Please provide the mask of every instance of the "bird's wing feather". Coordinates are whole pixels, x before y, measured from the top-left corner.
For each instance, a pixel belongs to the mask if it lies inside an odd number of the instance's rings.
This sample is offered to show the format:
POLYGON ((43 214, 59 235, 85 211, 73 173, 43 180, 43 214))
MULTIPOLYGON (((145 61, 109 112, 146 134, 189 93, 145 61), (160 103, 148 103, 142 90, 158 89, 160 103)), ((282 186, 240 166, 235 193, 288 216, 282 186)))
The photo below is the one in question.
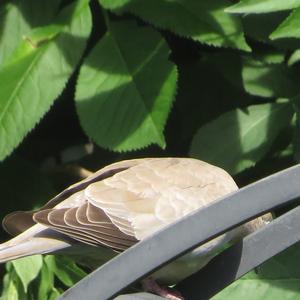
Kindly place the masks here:
MULTIPOLYGON (((53 198, 44 205, 40 210, 45 209, 49 209, 54 207, 70 197, 73 194, 86 188, 91 182, 100 181, 137 164, 142 160, 140 159, 133 159, 135 160, 130 160, 118 162, 107 166, 99 170, 90 176, 83 180, 72 185, 53 198)), ((15 236, 26 230, 35 224, 33 220, 33 215, 36 211, 17 211, 7 215, 3 220, 2 223, 3 228, 11 235, 15 236)))
POLYGON ((160 159, 145 160, 134 166, 116 174, 99 182, 91 183, 84 191, 86 199, 93 205, 103 210, 110 219, 120 230, 124 232, 125 228, 117 221, 121 220, 129 225, 133 231, 136 238, 141 240, 174 221, 182 217, 198 208, 206 206, 217 199, 237 189, 235 182, 226 172, 221 169, 200 161, 192 159, 164 158, 160 159))
POLYGON ((90 184, 94 182, 100 181, 113 176, 113 175, 118 173, 140 163, 142 159, 136 159, 132 160, 126 160, 111 164, 99 170, 83 180, 72 185, 63 191, 44 205, 41 209, 53 208, 58 205, 73 194, 79 191, 83 190, 90 184))
POLYGON ((72 238, 81 242, 97 246, 103 246, 111 248, 118 251, 126 249, 138 241, 133 237, 124 233, 118 229, 118 227, 111 223, 105 214, 101 213, 99 218, 104 226, 100 223, 96 224, 88 221, 87 215, 82 215, 87 213, 86 203, 78 207, 49 209, 43 210, 38 212, 33 215, 34 220, 38 223, 46 226, 56 231, 63 233, 72 238), (85 219, 85 224, 80 220, 85 219), (82 212, 78 213, 79 209, 82 212))
POLYGON ((172 222, 201 207, 205 206, 228 193, 238 188, 231 177, 223 170, 198 160, 180 158, 150 158, 121 162, 105 167, 83 181, 70 187, 45 205, 41 210, 33 214, 33 222, 41 224, 81 242, 92 245, 109 247, 118 250, 124 250, 138 241, 143 239, 172 222))

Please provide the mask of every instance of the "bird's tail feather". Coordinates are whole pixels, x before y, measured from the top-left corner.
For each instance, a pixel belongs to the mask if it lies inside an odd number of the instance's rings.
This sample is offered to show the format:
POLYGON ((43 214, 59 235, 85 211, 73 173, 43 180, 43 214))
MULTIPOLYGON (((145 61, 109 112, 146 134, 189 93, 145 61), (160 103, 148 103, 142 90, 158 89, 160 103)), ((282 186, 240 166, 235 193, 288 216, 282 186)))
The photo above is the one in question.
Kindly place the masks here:
POLYGON ((45 229, 40 225, 36 225, 31 228, 27 230, 23 233, 12 239, 0 245, 0 263, 2 263, 15 259, 31 255, 38 254, 42 254, 54 252, 66 248, 70 247, 70 244, 65 241, 60 240, 53 237, 43 237, 39 234, 45 229))

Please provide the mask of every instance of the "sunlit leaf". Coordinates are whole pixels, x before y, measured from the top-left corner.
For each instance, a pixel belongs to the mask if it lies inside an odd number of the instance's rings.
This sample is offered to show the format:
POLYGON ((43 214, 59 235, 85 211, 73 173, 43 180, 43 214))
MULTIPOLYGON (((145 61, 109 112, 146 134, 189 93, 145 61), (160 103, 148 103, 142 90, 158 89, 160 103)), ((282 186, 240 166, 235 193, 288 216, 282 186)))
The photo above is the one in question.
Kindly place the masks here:
POLYGON ((16 50, 5 63, 0 70, 0 137, 1 141, 0 146, 0 161, 4 158, 21 142, 24 137, 35 125, 47 111, 62 91, 69 77, 80 58, 91 28, 91 19, 87 0, 77 1, 75 6, 71 6, 65 9, 64 12, 57 21, 59 23, 43 27, 37 28, 24 37, 22 42, 16 50))
POLYGON ((300 244, 298 243, 272 258, 259 267, 257 270, 250 273, 233 283, 211 299, 214 300, 233 299, 266 300, 278 299, 300 300, 300 250, 300 244))
POLYGON ((23 284, 24 290, 26 293, 29 284, 32 280, 36 278, 41 270, 43 261, 41 255, 34 255, 36 256, 31 256, 22 258, 12 261, 12 263, 15 269, 17 274, 21 280, 22 284, 23 284))
POLYGON ((291 69, 287 68, 284 64, 271 64, 265 63, 260 60, 255 60, 246 58, 243 62, 242 74, 245 90, 249 93, 253 95, 264 97, 292 97, 296 95, 300 92, 300 88, 298 83, 296 79, 299 73, 298 69, 291 69))
POLYGON ((11 276, 12 275, 8 273, 4 276, 3 283, 4 283, 3 286, 2 294, 0 299, 3 300, 8 300, 12 299, 17 300, 19 299, 17 287, 14 281, 12 280, 11 276))
POLYGON ((290 56, 288 60, 288 66, 291 66, 298 62, 299 62, 300 58, 300 49, 296 50, 295 50, 290 56))
POLYGON ((60 295, 61 294, 57 289, 53 288, 49 296, 48 300, 56 300, 60 295))
POLYGON ((280 132, 290 123, 293 113, 292 106, 288 103, 282 103, 280 104, 264 104, 251 106, 243 110, 237 109, 223 114, 218 118, 208 123, 200 128, 194 138, 191 146, 190 155, 205 161, 212 163, 221 167, 233 174, 237 173, 249 167, 254 165, 265 155, 280 132))
POLYGON ((300 38, 300 8, 298 8, 293 11, 278 27, 270 36, 271 39, 288 38, 300 38))
POLYGON ((76 90, 76 103, 81 125, 88 135, 100 146, 118 151, 127 151, 144 147, 150 144, 155 143, 162 147, 166 146, 163 131, 174 98, 176 87, 177 73, 175 65, 168 60, 169 49, 165 41, 160 34, 149 28, 139 27, 133 22, 112 23, 106 35, 101 39, 87 58, 81 68, 76 90))
MULTIPOLYGON (((242 27, 238 17, 224 13, 224 9, 231 3, 226 0, 212 0, 208 1, 188 0, 178 0, 174 1, 162 0, 133 0, 127 1, 122 4, 122 11, 127 11, 134 14, 152 24, 160 28, 169 30, 179 35, 191 38, 196 41, 208 44, 208 45, 236 48, 247 51, 251 51, 244 38, 242 27)), ((116 4, 114 1, 106 1, 100 0, 103 6, 109 9, 115 8, 116 4)), ((121 5, 118 0, 118 7, 121 5)))
POLYGON ((38 299, 47 299, 49 294, 51 294, 54 286, 54 274, 48 267, 46 263, 43 263, 41 270, 39 279, 38 292, 38 299))
POLYGON ((237 300, 243 299, 252 300, 272 300, 276 299, 281 300, 281 299, 298 300, 300 299, 300 279, 286 279, 281 281, 277 280, 273 280, 267 279, 263 280, 259 278, 255 279, 242 279, 235 282, 219 294, 213 297, 212 300, 222 300, 226 299, 237 300))
POLYGON ((57 12, 60 0, 47 0, 43 1, 35 0, 27 0, 26 2, 21 0, 12 0, 5 3, 0 9, 0 26, 1 30, 0 39, 0 65, 4 62, 6 58, 10 56, 17 45, 22 41, 22 37, 30 32, 34 27, 47 25, 54 17, 57 12))
POLYGON ((226 12, 235 13, 265 13, 284 10, 292 9, 298 7, 300 7, 300 0, 284 0, 286 1, 278 0, 243 0, 238 3, 230 7, 225 10, 226 12))
POLYGON ((122 7, 131 1, 132 0, 99 0, 100 4, 104 7, 108 9, 114 9, 122 7))

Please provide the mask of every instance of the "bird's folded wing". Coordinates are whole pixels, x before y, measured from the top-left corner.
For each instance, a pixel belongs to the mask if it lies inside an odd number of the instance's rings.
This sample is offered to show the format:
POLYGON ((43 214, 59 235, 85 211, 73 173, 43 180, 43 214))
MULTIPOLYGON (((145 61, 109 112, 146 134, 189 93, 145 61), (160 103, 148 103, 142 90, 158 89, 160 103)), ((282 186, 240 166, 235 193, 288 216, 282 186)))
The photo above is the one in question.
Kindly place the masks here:
MULTIPOLYGON (((142 160, 140 158, 135 160, 130 160, 118 162, 105 167, 96 172, 92 175, 83 180, 72 185, 53 198, 44 205, 41 209, 49 209, 54 207, 63 201, 68 198, 73 194, 84 189, 91 183, 96 181, 100 181, 137 164, 142 160)), ((2 222, 3 227, 10 235, 15 236, 19 234, 35 224, 33 220, 33 215, 35 211, 17 211, 7 215, 2 222)))
POLYGON ((90 184, 84 191, 86 199, 95 206, 103 210, 110 219, 121 231, 125 232, 126 228, 122 225, 122 221, 127 226, 131 226, 134 235, 139 241, 160 229, 184 216, 198 208, 208 205, 212 202, 228 193, 237 189, 236 184, 226 172, 218 168, 211 170, 211 166, 203 162, 196 161, 192 159, 183 159, 172 158, 168 159, 159 159, 147 160, 101 181, 90 184))
MULTIPOLYGON (((228 193, 238 189, 231 177, 223 170, 198 160, 178 158, 152 158, 136 160, 125 161, 111 165, 102 169, 81 182, 74 185, 64 191, 45 205, 40 211, 33 213, 33 223, 37 222, 86 244, 106 246, 121 251, 125 249, 174 221, 175 221, 198 208, 205 206, 228 193)), ((10 222, 14 221, 14 217, 10 217, 10 222)))
POLYGON ((89 245, 100 246, 104 246, 119 251, 125 250, 138 241, 134 237, 126 234, 119 230, 119 228, 109 221, 109 218, 103 214, 102 210, 91 205, 89 210, 87 210, 87 204, 84 204, 78 207, 70 208, 48 209, 40 211, 34 214, 33 217, 36 222, 44 225, 54 230, 62 233, 74 239, 89 245), (98 210, 92 214, 98 215, 96 222, 89 221, 88 212, 92 210, 98 210))

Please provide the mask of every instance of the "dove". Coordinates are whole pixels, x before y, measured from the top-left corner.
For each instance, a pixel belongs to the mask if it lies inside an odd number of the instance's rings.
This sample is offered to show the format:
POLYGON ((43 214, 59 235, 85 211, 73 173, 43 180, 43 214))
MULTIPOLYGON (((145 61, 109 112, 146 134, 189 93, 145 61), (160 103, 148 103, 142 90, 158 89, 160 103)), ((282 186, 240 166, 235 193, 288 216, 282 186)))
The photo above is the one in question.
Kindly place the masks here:
MULTIPOLYGON (((168 158, 145 158, 122 161, 106 166, 85 179, 67 188, 38 210, 30 212, 14 212, 5 217, 3 221, 3 228, 14 237, 10 240, 0 245, 0 263, 30 255, 51 253, 72 255, 79 262, 95 268, 114 256, 172 223, 200 208, 207 206, 228 194, 238 189, 236 183, 225 170, 200 160, 189 158, 166 157, 168 158)), ((152 274, 145 281, 145 286, 158 294, 170 299, 183 299, 174 295, 168 296, 164 290, 157 285, 156 281, 163 284, 171 285, 192 274, 204 266, 226 246, 246 235, 265 225, 264 219, 260 217, 229 231, 179 258, 173 262, 152 274)))

